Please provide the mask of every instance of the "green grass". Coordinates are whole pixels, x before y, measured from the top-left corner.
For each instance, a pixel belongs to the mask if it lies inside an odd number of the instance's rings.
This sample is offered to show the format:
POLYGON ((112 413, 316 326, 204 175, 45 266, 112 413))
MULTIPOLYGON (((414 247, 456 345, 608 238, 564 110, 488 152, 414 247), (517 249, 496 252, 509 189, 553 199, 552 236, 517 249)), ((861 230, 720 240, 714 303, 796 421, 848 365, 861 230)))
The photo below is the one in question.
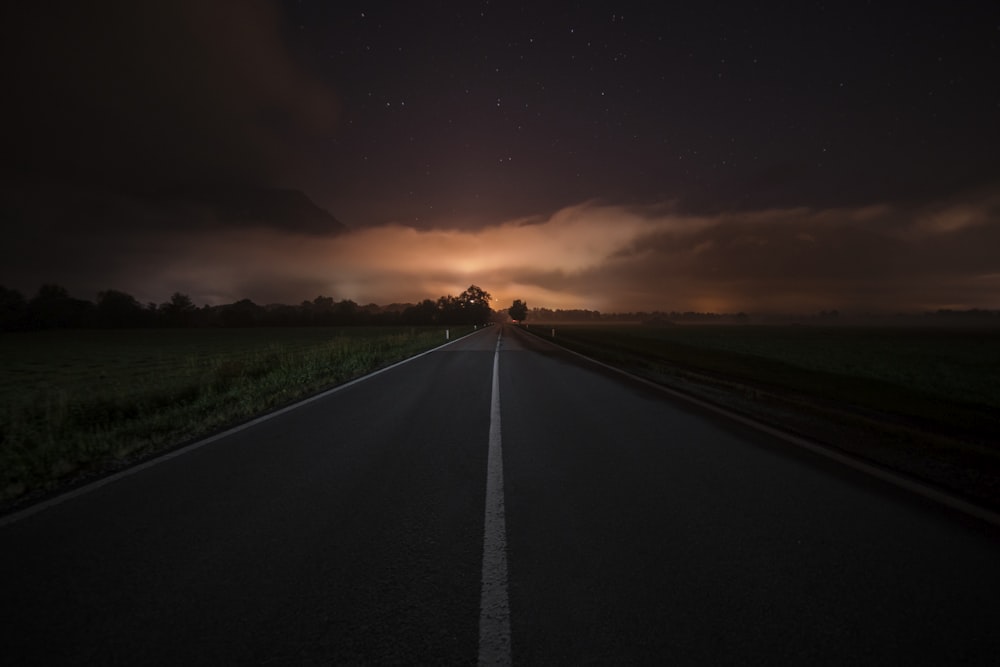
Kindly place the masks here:
MULTIPOLYGON (((443 343, 445 327, 381 327, 369 328, 202 329, 105 331, 91 330, 0 334, 0 502, 9 502, 25 494, 52 489, 71 478, 100 472, 245 420, 443 343)), ((451 327, 452 338, 472 329, 451 327)))
POLYGON ((743 326, 686 326, 657 328, 636 326, 563 326, 558 329, 558 341, 636 365, 672 364, 678 368, 719 373, 750 382, 811 392, 840 400, 868 403, 871 407, 907 410, 908 401, 919 395, 934 403, 965 404, 1000 409, 1000 332, 985 330, 832 328, 743 326), (904 394, 907 401, 894 401, 897 394, 904 394))
POLYGON ((631 331, 632 336, 648 341, 668 343, 768 360, 819 373, 876 380, 950 399, 981 403, 1000 407, 1000 332, 987 330, 826 327, 820 328, 795 326, 773 327, 686 326, 660 329, 641 327, 631 331))
MULTIPOLYGON (((555 342, 615 366, 716 403, 778 427, 826 443, 1000 507, 1000 331, 981 329, 694 325, 655 327, 632 325, 558 325, 555 342)), ((531 327, 533 332, 548 337, 550 327, 531 327)))

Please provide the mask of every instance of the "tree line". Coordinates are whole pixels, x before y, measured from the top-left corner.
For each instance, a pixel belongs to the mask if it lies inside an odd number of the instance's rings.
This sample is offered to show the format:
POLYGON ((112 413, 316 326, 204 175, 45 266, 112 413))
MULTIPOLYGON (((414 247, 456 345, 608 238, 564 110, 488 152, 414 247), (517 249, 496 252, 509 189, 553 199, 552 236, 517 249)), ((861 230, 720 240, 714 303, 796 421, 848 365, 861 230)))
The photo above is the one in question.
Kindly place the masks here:
POLYGON ((0 286, 0 331, 22 331, 67 328, 156 328, 283 326, 430 325, 455 325, 484 324, 493 317, 490 294, 474 284, 457 296, 447 295, 434 300, 427 299, 417 304, 360 305, 349 299, 338 301, 323 295, 296 305, 273 304, 260 305, 247 298, 225 305, 197 307, 188 295, 176 291, 165 303, 142 303, 126 292, 110 289, 98 293, 96 302, 72 297, 64 287, 45 283, 30 300, 18 291, 0 286))
POLYGON ((551 323, 628 322, 643 322, 653 324, 673 322, 696 323, 721 323, 725 322, 742 323, 750 317, 745 313, 717 313, 688 311, 684 312, 674 311, 647 311, 603 313, 595 310, 579 309, 563 309, 533 308, 526 312, 528 321, 551 323))
POLYGON ((526 317, 512 319, 525 319, 530 322, 551 324, 558 323, 639 323, 651 326, 668 326, 682 324, 802 324, 830 325, 841 324, 879 324, 1000 326, 1000 310, 981 309, 977 308, 962 310, 943 309, 922 312, 874 313, 864 312, 845 314, 835 309, 809 313, 760 313, 751 315, 744 312, 724 313, 685 311, 644 311, 603 313, 597 310, 533 308, 522 312, 526 317))

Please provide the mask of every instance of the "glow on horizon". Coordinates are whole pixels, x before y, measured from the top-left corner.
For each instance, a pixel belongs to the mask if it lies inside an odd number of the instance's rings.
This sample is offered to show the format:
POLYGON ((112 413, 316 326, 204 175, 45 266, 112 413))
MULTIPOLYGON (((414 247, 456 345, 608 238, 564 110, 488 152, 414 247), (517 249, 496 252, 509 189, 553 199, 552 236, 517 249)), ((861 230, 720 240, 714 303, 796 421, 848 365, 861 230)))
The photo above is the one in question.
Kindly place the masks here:
POLYGON ((416 229, 399 223, 363 228, 332 237, 286 233, 269 227, 205 232, 200 237, 164 237, 170 260, 144 268, 143 293, 184 291, 199 303, 221 303, 248 297, 259 303, 293 303, 323 295, 365 303, 417 302, 460 292, 473 283, 493 294, 498 309, 519 298, 533 307, 611 311, 660 310, 779 312, 853 308, 881 310, 1000 306, 994 259, 984 248, 996 247, 999 231, 989 216, 998 196, 927 210, 901 210, 888 205, 832 209, 786 209, 724 213, 712 216, 682 215, 665 206, 641 208, 589 202, 563 209, 547 217, 513 220, 477 229, 416 229))

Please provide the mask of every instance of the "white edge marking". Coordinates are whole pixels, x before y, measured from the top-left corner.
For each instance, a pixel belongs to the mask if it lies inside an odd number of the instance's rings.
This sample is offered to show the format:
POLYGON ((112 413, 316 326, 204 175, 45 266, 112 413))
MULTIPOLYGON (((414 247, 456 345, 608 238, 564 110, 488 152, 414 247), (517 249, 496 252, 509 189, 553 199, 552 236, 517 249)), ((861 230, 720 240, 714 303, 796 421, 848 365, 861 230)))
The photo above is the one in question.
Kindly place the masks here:
POLYGON ((512 665, 511 642, 504 498, 499 380, 499 363, 501 334, 498 334, 493 366, 490 422, 485 505, 481 600, 480 607, 478 665, 512 665))
POLYGON ((571 349, 556 344, 539 336, 533 336, 538 340, 581 358, 591 363, 622 375, 659 391, 707 410, 829 459, 957 511, 986 522, 1000 528, 1000 513, 954 495, 925 483, 820 444, 781 430, 672 388, 668 387, 597 360, 571 349))
POLYGON ((459 342, 468 336, 475 335, 475 331, 465 336, 460 337, 365 375, 269 413, 260 416, 219 433, 171 451, 71 490, 4 516, 0 517, 0 527, 6 526, 63 503, 91 492, 99 488, 210 444, 228 437, 246 429, 324 398, 400 366, 459 342))

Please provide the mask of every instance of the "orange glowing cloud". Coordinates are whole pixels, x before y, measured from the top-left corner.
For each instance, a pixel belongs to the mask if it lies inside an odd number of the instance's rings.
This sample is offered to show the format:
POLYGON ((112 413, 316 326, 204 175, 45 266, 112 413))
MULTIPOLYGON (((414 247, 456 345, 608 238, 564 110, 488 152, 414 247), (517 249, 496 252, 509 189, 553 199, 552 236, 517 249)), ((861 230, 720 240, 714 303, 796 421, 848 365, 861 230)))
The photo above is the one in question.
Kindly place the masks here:
POLYGON ((888 206, 818 210, 805 208, 725 213, 711 216, 682 215, 668 207, 628 207, 589 203, 563 209, 548 217, 514 220, 478 229, 419 229, 397 224, 358 229, 333 237, 292 234, 264 227, 248 230, 218 230, 202 239, 163 239, 164 245, 177 244, 169 260, 150 273, 150 280, 189 292, 200 302, 225 302, 248 297, 256 301, 293 303, 322 294, 363 303, 412 302, 460 292, 473 282, 492 292, 500 309, 517 297, 534 306, 612 310, 792 311, 825 308, 858 308, 877 310, 1000 306, 996 277, 1000 272, 1000 259, 983 249, 1000 247, 1000 223, 994 213, 995 199, 988 198, 921 210, 903 210, 888 206))
POLYGON ((645 236, 667 233, 682 224, 689 232, 706 225, 694 218, 650 217, 621 208, 586 204, 561 210, 547 219, 516 220, 477 230, 420 230, 396 224, 363 229, 327 239, 280 233, 267 229, 216 233, 207 243, 195 244, 195 249, 181 252, 162 278, 192 285, 216 285, 220 289, 203 294, 207 300, 228 300, 249 267, 260 276, 278 272, 273 280, 293 284, 313 281, 323 293, 362 302, 415 301, 447 293, 456 294, 473 282, 485 286, 502 302, 518 298, 567 307, 588 307, 595 297, 530 281, 529 276, 541 273, 559 277, 563 282, 613 264, 617 255, 634 252, 645 236), (245 269, 234 272, 234 265, 245 269))

